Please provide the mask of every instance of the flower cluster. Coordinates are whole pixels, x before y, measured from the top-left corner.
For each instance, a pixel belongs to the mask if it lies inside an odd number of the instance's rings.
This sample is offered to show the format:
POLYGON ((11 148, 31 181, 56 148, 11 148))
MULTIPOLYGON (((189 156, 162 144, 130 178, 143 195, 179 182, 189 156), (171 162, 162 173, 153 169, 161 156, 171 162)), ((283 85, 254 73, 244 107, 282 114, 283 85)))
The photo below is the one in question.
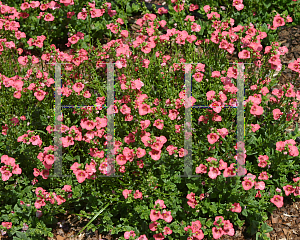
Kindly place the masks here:
POLYGON ((10 157, 7 155, 2 155, 1 158, 1 163, 6 164, 0 168, 1 176, 2 174, 2 181, 6 181, 14 174, 20 174, 22 173, 22 169, 18 166, 20 165, 15 163, 15 159, 10 157))

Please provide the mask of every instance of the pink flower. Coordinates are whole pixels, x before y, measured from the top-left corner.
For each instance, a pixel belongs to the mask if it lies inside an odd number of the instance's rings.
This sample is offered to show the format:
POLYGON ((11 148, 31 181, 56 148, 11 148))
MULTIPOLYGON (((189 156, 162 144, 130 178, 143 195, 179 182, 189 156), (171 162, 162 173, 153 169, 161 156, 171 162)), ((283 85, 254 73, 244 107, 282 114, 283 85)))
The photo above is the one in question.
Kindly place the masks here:
POLYGON ((76 35, 71 36, 73 37, 68 38, 68 39, 71 44, 75 44, 79 41, 79 37, 76 35))
POLYGON ((150 106, 147 104, 141 104, 139 107, 139 114, 142 116, 147 114, 150 113, 150 106))
POLYGON ((35 204, 34 204, 36 209, 40 209, 41 207, 46 205, 45 200, 41 198, 38 197, 36 201, 35 200, 35 204))
POLYGON ((75 83, 72 88, 73 88, 73 89, 76 93, 80 93, 80 92, 84 87, 85 85, 80 82, 76 83, 75 83))
POLYGON ((288 145, 289 151, 289 155, 292 156, 298 156, 299 154, 298 148, 295 146, 288 145))
POLYGON ((251 124, 252 129, 250 129, 254 132, 255 132, 260 129, 260 125, 258 124, 251 124))
POLYGON ((44 98, 46 94, 47 93, 42 90, 35 92, 34 95, 39 101, 42 101, 44 98))
POLYGON ((288 185, 284 186, 283 188, 285 192, 286 196, 288 196, 296 190, 292 187, 294 186, 288 185))
POLYGON ((143 120, 145 121, 140 121, 141 127, 142 130, 147 129, 145 128, 149 127, 150 123, 150 120, 143 120))
POLYGON ((57 202, 58 205, 62 205, 61 204, 67 201, 63 198, 63 197, 59 195, 55 195, 55 197, 54 197, 57 202))
POLYGON ((52 14, 48 13, 49 14, 45 15, 44 20, 47 21, 53 21, 54 20, 54 16, 52 14))
POLYGON ((210 144, 213 144, 218 141, 219 137, 216 133, 211 133, 207 135, 208 141, 210 144))
POLYGON ((208 5, 205 5, 203 8, 206 13, 208 13, 211 9, 212 8, 208 5))
POLYGON ((142 192, 139 191, 139 190, 136 190, 135 194, 134 192, 134 198, 136 199, 141 198, 139 199, 143 199, 142 192))
POLYGON ((196 168, 196 173, 207 173, 207 167, 205 165, 201 164, 197 167, 196 168))
POLYGON ((221 173, 218 168, 212 167, 210 167, 210 172, 209 170, 208 176, 212 179, 216 179, 218 175, 222 174, 221 173))
POLYGON ((262 115, 264 111, 263 108, 264 107, 259 106, 254 104, 254 106, 253 104, 250 110, 250 113, 253 115, 262 115))
POLYGON ((235 203, 231 205, 233 205, 233 208, 230 209, 230 211, 239 213, 243 210, 242 209, 239 203, 235 203))
POLYGON ((153 221, 153 222, 159 220, 157 219, 162 219, 162 215, 161 215, 160 211, 156 210, 151 210, 150 213, 150 220, 153 221))
POLYGON ((274 195, 274 196, 270 201, 274 204, 279 208, 281 208, 283 205, 283 197, 279 195, 274 195))
POLYGON ((124 238, 127 239, 131 238, 130 237, 130 236, 135 237, 136 235, 134 231, 132 229, 129 233, 127 230, 124 234, 124 238))
POLYGON ((22 172, 22 170, 19 166, 19 164, 17 164, 14 166, 13 167, 12 173, 15 174, 21 174, 22 172))
POLYGON ((207 99, 208 100, 214 100, 215 96, 215 91, 209 91, 206 93, 207 99))
POLYGON ((246 50, 241 50, 243 51, 239 52, 238 57, 241 59, 249 59, 250 57, 250 51, 246 50))
POLYGON ((173 231, 168 227, 164 227, 164 235, 167 235, 172 234, 173 231))
POLYGON ((154 126, 161 130, 163 129, 164 125, 164 121, 160 119, 159 119, 155 120, 155 121, 153 125, 154 126))
POLYGON ((10 171, 6 170, 0 173, 2 173, 2 180, 5 181, 9 180, 9 179, 12 175, 12 173, 10 171))
POLYGON ((88 175, 85 171, 81 170, 79 170, 75 172, 76 177, 78 182, 81 183, 85 181, 85 180, 88 176, 88 175))
POLYGON ((8 229, 10 229, 12 226, 12 222, 2 222, 2 226, 8 229))
POLYGON ((45 169, 43 170, 42 170, 41 174, 39 175, 41 175, 43 179, 47 179, 49 175, 49 170, 45 169))
POLYGON ((175 109, 171 109, 170 111, 169 109, 169 115, 168 115, 171 120, 174 120, 178 117, 176 116, 180 113, 175 109))
POLYGON ((49 154, 45 156, 44 159, 46 163, 46 164, 51 165, 53 165, 54 161, 54 155, 53 154, 49 154))
POLYGON ((155 221, 153 222, 149 225, 149 229, 152 231, 156 231, 157 230, 157 226, 159 223, 155 221))
POLYGON ((277 27, 283 26, 285 25, 284 18, 282 18, 278 13, 274 18, 273 23, 273 27, 275 28, 279 28, 277 27))
POLYGON ((170 223, 172 220, 173 219, 171 215, 171 211, 169 211, 163 210, 161 214, 161 219, 163 219, 167 222, 170 223))
POLYGON ((217 129, 218 132, 223 139, 228 135, 228 130, 225 128, 221 128, 223 129, 217 129))
POLYGON ((277 142, 276 143, 276 150, 279 151, 283 151, 285 148, 285 142, 281 141, 277 142))
POLYGON ((254 186, 254 182, 250 180, 246 180, 242 182, 242 185, 245 190, 249 190, 254 186))
MULTIPOLYGON (((155 240, 161 240, 165 239, 162 233, 157 233, 159 234, 154 234, 153 237, 155 240)), ((184 5, 183 3, 182 6, 184 5)), ((177 5, 174 7, 175 8, 177 5)))
POLYGON ((261 172, 258 178, 260 180, 268 180, 269 176, 268 178, 267 172, 263 171, 265 172, 261 172))
POLYGON ((219 165, 219 170, 222 170, 227 168, 227 163, 225 162, 221 159, 220 158, 219 165))
POLYGON ((159 150, 160 151, 153 149, 149 152, 149 156, 150 155, 152 159, 156 161, 160 159, 161 155, 161 152, 163 151, 159 150))
POLYGON ((281 115, 284 113, 279 110, 281 109, 274 109, 273 112, 273 116, 274 120, 278 120, 281 116, 281 115))
POLYGON ((22 57, 24 56, 20 56, 19 58, 18 56, 18 61, 21 65, 25 66, 28 62, 28 57, 26 56, 22 57))
POLYGON ((265 160, 259 160, 259 162, 258 166, 263 168, 267 166, 267 161, 265 160))
POLYGON ((125 165, 127 161, 126 157, 122 154, 119 154, 116 158, 117 163, 120 165, 125 165))
POLYGON ((125 191, 124 189, 122 193, 124 197, 126 199, 127 199, 129 194, 133 191, 131 190, 125 189, 125 191))
POLYGON ((146 152, 145 149, 143 149, 139 147, 137 150, 136 154, 137 158, 143 158, 141 157, 145 156, 146 152))
POLYGON ((71 185, 63 185, 65 186, 61 189, 64 190, 66 192, 72 192, 71 186, 72 187, 71 185))
POLYGON ((214 227, 212 228, 213 238, 215 239, 219 239, 223 234, 223 232, 222 228, 216 229, 218 228, 214 227))
POLYGON ((264 190, 265 188, 265 183, 262 181, 258 182, 255 182, 255 189, 264 190))

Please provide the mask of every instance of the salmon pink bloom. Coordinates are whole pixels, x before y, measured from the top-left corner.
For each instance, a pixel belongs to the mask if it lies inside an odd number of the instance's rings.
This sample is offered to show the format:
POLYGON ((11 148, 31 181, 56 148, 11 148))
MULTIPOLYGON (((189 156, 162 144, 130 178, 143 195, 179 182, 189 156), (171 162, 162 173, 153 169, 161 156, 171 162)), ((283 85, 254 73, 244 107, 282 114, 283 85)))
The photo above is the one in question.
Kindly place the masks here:
POLYGON ((158 199, 158 200, 155 201, 155 205, 154 208, 156 208, 156 206, 157 206, 163 209, 166 208, 166 205, 165 205, 163 200, 158 199))
POLYGON ((254 115, 262 115, 264 111, 263 108, 264 107, 259 106, 254 104, 251 108, 250 111, 251 114, 254 115))
POLYGON ((1 172, 2 176, 2 180, 5 181, 9 180, 9 179, 12 175, 12 173, 10 171, 6 170, 1 172))
POLYGON ((76 83, 75 83, 72 88, 76 93, 80 93, 80 92, 84 87, 85 85, 80 82, 76 83))
POLYGON ((142 116, 147 114, 150 113, 150 106, 147 104, 141 104, 139 107, 139 114, 142 116))
POLYGON ((228 130, 225 128, 221 128, 223 129, 217 129, 218 132, 220 136, 224 139, 228 134, 228 130))
POLYGON ((241 50, 243 51, 239 52, 238 57, 241 59, 249 59, 250 57, 250 51, 246 50, 241 50))
POLYGON ((136 199, 141 198, 139 199, 143 199, 142 192, 139 191, 139 190, 136 190, 135 194, 134 192, 134 198, 136 199))
POLYGON ((79 37, 76 35, 71 36, 73 37, 68 38, 68 39, 71 44, 75 44, 79 41, 79 37))
POLYGON ((35 92, 34 95, 39 101, 42 101, 44 98, 46 94, 47 93, 42 90, 35 92))
POLYGON ((213 144, 218 141, 219 137, 216 133, 211 133, 207 135, 208 141, 210 144, 213 144))
POLYGON ((162 215, 161 215, 160 211, 156 210, 151 210, 150 213, 150 220, 154 222, 158 220, 158 219, 162 219, 162 215))
POLYGON ((156 161, 160 159, 161 155, 161 150, 158 151, 154 149, 153 149, 149 152, 149 156, 150 155, 152 159, 156 161))
POLYGON ((117 163, 120 165, 125 165, 127 161, 126 157, 122 154, 119 154, 116 158, 117 163))
POLYGON ((168 227, 164 227, 164 235, 167 235, 172 234, 173 231, 168 227))
POLYGON ((172 220, 173 219, 171 215, 171 211, 169 211, 163 210, 161 214, 161 219, 163 219, 167 222, 170 223, 172 220))
POLYGON ((274 18, 273 23, 273 27, 275 28, 279 28, 277 27, 283 26, 285 25, 284 18, 282 18, 278 13, 274 18))
POLYGON ((294 186, 288 185, 284 186, 283 188, 285 192, 286 196, 288 196, 296 190, 292 187, 294 186))
POLYGON ((161 130, 163 129, 164 125, 164 121, 160 119, 159 119, 155 120, 155 121, 153 125, 154 126, 161 130))
POLYGON ((124 189, 122 193, 124 197, 126 199, 127 199, 129 194, 133 191, 131 190, 125 189, 125 191, 124 189))
POLYGON ((279 208, 281 208, 282 207, 284 203, 283 202, 283 197, 279 195, 274 195, 274 196, 270 201, 274 204, 279 208))
POLYGON ((49 14, 45 15, 44 20, 47 21, 53 21, 54 20, 54 16, 52 14, 48 13, 49 14))
POLYGON ((214 227, 212 229, 213 237, 214 239, 218 239, 221 238, 224 233, 222 229, 223 228, 216 229, 218 228, 214 227))
POLYGON ((79 170, 75 172, 76 177, 78 182, 81 183, 85 181, 85 180, 88 176, 88 175, 85 171, 81 170, 79 170))
POLYGON ((127 231, 124 233, 124 237, 125 239, 129 239, 131 237, 129 236, 135 237, 136 235, 134 231, 133 230, 129 231, 131 232, 127 231))
POLYGON ((2 226, 8 229, 10 229, 12 226, 12 222, 2 222, 2 226))
POLYGON ((273 112, 273 116, 274 120, 278 120, 281 116, 281 115, 284 113, 279 110, 281 109, 274 109, 273 112))
POLYGON ((239 213, 243 210, 242 209, 239 203, 235 203, 231 205, 233 205, 233 206, 230 210, 230 211, 239 213))
POLYGON ((254 186, 254 182, 250 180, 246 180, 242 182, 242 185, 245 190, 249 190, 254 186))
POLYGON ((252 126, 251 130, 254 132, 255 132, 260 129, 260 125, 258 124, 251 124, 251 128, 252 126))
POLYGON ((216 179, 218 175, 222 174, 221 173, 218 168, 210 167, 210 172, 209 170, 208 176, 212 179, 216 179))
POLYGON ((171 120, 175 120, 177 117, 179 113, 176 109, 172 109, 170 110, 169 111, 169 115, 168 115, 171 120))
POLYGON ((258 182, 255 182, 255 189, 264 190, 265 188, 265 183, 262 181, 258 182))

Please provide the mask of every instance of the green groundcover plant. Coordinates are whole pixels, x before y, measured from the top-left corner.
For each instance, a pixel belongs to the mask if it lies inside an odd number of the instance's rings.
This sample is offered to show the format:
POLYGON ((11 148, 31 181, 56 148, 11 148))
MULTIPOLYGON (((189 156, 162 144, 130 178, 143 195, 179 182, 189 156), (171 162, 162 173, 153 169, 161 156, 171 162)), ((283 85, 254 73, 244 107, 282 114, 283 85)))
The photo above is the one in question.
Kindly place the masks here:
MULTIPOLYGON (((169 4, 170 12, 177 16, 171 26, 165 17, 165 10, 158 9, 156 14, 149 13, 144 5, 142 17, 135 22, 140 28, 136 37, 130 35, 122 18, 110 3, 60 0, 60 4, 54 1, 47 3, 37 1, 25 2, 16 8, 0 3, 0 56, 1 60, 0 91, 0 115, 2 131, 0 137, 1 174, 0 189, 1 232, 17 239, 42 239, 46 236, 52 236, 51 229, 56 223, 55 215, 73 213, 91 220, 86 228, 118 235, 123 239, 217 239, 227 235, 233 236, 238 228, 246 224, 248 233, 260 239, 268 239, 265 234, 273 230, 265 223, 268 213, 283 206, 283 198, 288 196, 294 200, 300 196, 299 157, 298 146, 294 139, 299 135, 297 131, 287 134, 286 130, 296 118, 300 95, 290 83, 276 88, 277 79, 284 67, 279 58, 289 50, 275 41, 264 47, 260 43, 278 28, 294 21, 287 13, 274 13, 271 20, 264 25, 236 25, 233 16, 223 15, 212 4, 201 7, 195 4, 172 0, 169 4), (72 177, 52 178, 54 171, 54 136, 55 100, 54 63, 69 63, 62 66, 62 105, 91 107, 63 108, 60 116, 62 139, 62 173, 72 177), (245 95, 244 107, 245 121, 245 148, 243 161, 237 162, 236 123, 237 110, 226 106, 237 107, 237 64, 229 64, 226 55, 238 52, 239 62, 244 63, 245 95), (107 62, 114 62, 114 129, 115 174, 123 177, 101 177, 111 175, 113 171, 108 171, 107 150, 107 85, 107 62), (192 106, 210 106, 206 108, 192 108, 192 134, 185 136, 184 128, 186 103, 185 98, 185 67, 191 69, 192 81, 192 96, 189 100, 192 106), (184 139, 189 137, 193 139, 192 154, 192 174, 198 177, 178 177, 184 172, 184 139), (52 42, 61 26, 68 26, 67 45, 72 50, 68 53, 60 51, 52 42), (207 19, 203 24, 207 29, 208 37, 204 37, 202 22, 184 14, 184 9, 201 12, 207 19), (112 39, 103 45, 95 36, 96 30, 94 25, 106 23, 102 33, 112 39), (27 40, 27 32, 19 31, 24 23, 28 28, 32 24, 36 28, 31 30, 32 37, 27 40), (241 165, 238 170, 244 172, 243 176, 237 175, 237 164, 241 165), (64 19, 66 15, 70 22, 66 23, 64 19), (188 65, 178 63, 194 63, 188 65)), ((288 68, 300 74, 300 58, 288 64, 288 68)), ((234 1, 230 3, 239 13, 243 12, 243 1, 234 1)))

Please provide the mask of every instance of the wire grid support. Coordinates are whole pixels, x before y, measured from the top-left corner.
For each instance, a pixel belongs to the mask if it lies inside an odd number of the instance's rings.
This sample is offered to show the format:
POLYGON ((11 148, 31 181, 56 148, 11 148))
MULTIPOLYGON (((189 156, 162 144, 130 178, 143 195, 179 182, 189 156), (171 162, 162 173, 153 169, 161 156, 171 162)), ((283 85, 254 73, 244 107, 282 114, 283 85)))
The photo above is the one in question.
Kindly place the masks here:
MULTIPOLYGON (((238 90, 237 95, 237 106, 228 106, 224 107, 233 108, 237 108, 237 175, 231 175, 228 177, 245 176, 245 168, 243 168, 245 161, 244 155, 245 145, 245 126, 244 107, 243 103, 245 99, 244 76, 244 64, 254 64, 252 63, 229 63, 232 64, 237 64, 237 68, 238 72, 237 77, 237 86, 238 90)), ((202 177, 199 175, 192 175, 192 140, 191 136, 192 132, 191 124, 192 126, 191 115, 191 108, 215 108, 208 106, 192 106, 191 101, 191 91, 192 87, 191 80, 191 64, 199 64, 197 63, 175 63, 178 64, 185 64, 185 87, 186 91, 185 96, 185 109, 184 140, 184 175, 177 175, 177 177, 189 177, 187 178, 196 177, 202 177)))
MULTIPOLYGON (((191 90, 192 86, 191 81, 191 64, 199 64, 197 63, 175 63, 178 64, 186 64, 185 71, 185 86, 186 90, 185 97, 185 130, 184 137, 185 135, 184 144, 184 175, 180 175, 176 177, 202 177, 198 175, 192 175, 192 138, 190 137, 192 132, 191 125, 191 107, 196 108, 213 108, 209 106, 192 106, 191 101, 191 90)), ((55 66, 55 123, 54 150, 54 154, 55 162, 54 175, 50 175, 47 177, 72 177, 69 175, 62 176, 62 152, 61 131, 61 108, 88 107, 97 107, 97 105, 91 106, 62 106, 61 93, 61 64, 71 64, 69 63, 56 63, 55 66)), ((245 145, 244 141, 245 137, 245 127, 244 108, 243 104, 245 92, 244 85, 244 64, 254 64, 252 63, 238 63, 237 88, 238 88, 237 99, 237 107, 229 106, 225 106, 225 108, 237 108, 237 170, 238 176, 244 176, 245 174, 243 166, 245 162, 244 155, 245 145)), ((114 160, 114 90, 114 63, 101 63, 104 64, 108 64, 107 87, 107 106, 109 106, 107 110, 107 128, 108 126, 107 135, 107 151, 108 155, 107 162, 107 174, 99 177, 124 177, 121 175, 115 175, 114 160)), ((237 175, 232 175, 229 177, 233 177, 237 175)), ((46 63, 50 65, 54 63, 46 63)), ((233 65, 237 63, 229 63, 233 65)))
MULTIPOLYGON (((71 177, 71 175, 62 175, 62 144, 61 137, 62 139, 61 129, 61 125, 62 115, 61 108, 69 108, 94 107, 98 107, 96 104, 92 106, 67 106, 61 105, 62 101, 61 96, 61 84, 62 86, 61 77, 61 64, 71 64, 69 63, 55 63, 55 111, 54 120, 55 124, 54 131, 54 175, 50 175, 47 177, 71 177)), ((108 65, 107 82, 107 106, 104 108, 107 108, 107 154, 108 152, 106 171, 107 169, 107 175, 99 176, 100 177, 124 177, 121 175, 115 175, 114 160, 114 123, 114 63, 101 63, 108 65)), ((54 63, 46 63, 52 65, 54 63)))

